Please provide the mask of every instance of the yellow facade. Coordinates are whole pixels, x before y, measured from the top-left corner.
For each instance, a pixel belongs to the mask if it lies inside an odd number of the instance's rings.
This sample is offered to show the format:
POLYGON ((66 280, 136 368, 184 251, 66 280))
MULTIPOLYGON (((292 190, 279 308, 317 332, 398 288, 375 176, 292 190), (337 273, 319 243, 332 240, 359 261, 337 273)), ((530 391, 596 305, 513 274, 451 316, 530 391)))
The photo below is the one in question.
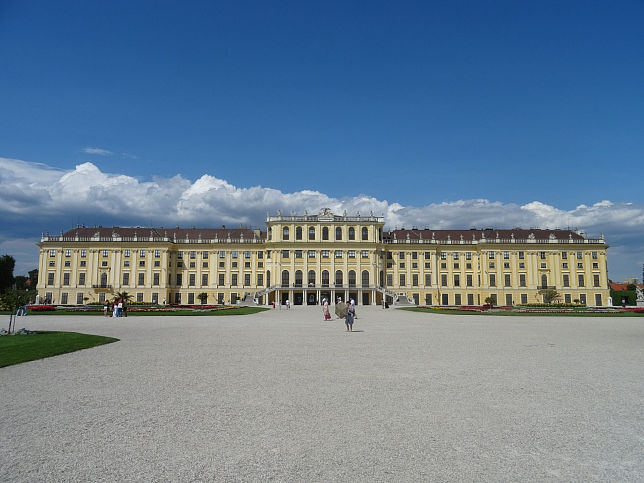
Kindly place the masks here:
POLYGON ((330 301, 354 299, 357 304, 401 303, 406 300, 422 305, 481 305, 489 297, 495 298, 499 306, 541 302, 540 289, 553 287, 560 294, 562 302, 579 301, 590 306, 607 305, 609 295, 606 258, 607 245, 603 239, 591 239, 570 230, 396 230, 385 232, 383 217, 336 215, 325 209, 315 215, 268 216, 266 231, 239 229, 80 227, 57 236, 43 236, 40 244, 39 279, 38 290, 40 298, 56 304, 78 304, 103 301, 115 292, 127 292, 140 302, 200 304, 199 294, 206 293, 206 303, 234 303, 241 298, 262 304, 283 303, 288 300, 293 304, 319 304, 325 298, 330 301))

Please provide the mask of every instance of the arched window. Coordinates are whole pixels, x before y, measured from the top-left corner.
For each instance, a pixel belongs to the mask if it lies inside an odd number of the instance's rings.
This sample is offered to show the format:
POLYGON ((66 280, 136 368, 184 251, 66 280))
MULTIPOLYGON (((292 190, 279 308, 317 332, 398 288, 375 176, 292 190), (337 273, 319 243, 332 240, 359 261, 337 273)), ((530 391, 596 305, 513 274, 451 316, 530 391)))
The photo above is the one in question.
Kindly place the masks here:
POLYGON ((362 286, 364 287, 368 287, 370 282, 369 281, 369 272, 368 270, 364 270, 362 273, 362 286))
POLYGON ((547 275, 545 274, 544 273, 541 277, 541 284, 543 289, 546 289, 548 284, 547 279, 547 275))
POLYGON ((348 273, 348 279, 349 287, 355 287, 356 285, 356 273, 354 270, 350 270, 348 273))
POLYGON ((337 270, 335 273, 335 285, 341 287, 343 284, 343 274, 341 270, 337 270))
POLYGON ((102 273, 100 279, 101 280, 100 283, 101 287, 106 287, 107 285, 107 273, 102 273))
POLYGON ((328 287, 329 285, 329 273, 327 270, 323 270, 322 273, 321 282, 323 287, 328 287))
POLYGON ((367 227, 363 227, 362 230, 362 240, 368 240, 368 231, 367 227))
POLYGON ((355 229, 354 227, 350 227, 348 231, 348 239, 351 240, 355 240, 355 229))
POLYGON ((289 229, 288 227, 284 227, 283 230, 283 240, 289 240, 289 229))
POLYGON ((298 227, 300 226, 296 227, 296 240, 302 240, 302 227, 298 227))
POLYGON ((316 282, 316 274, 314 270, 309 270, 308 273, 308 285, 311 286, 315 286, 316 282))
POLYGON ((329 231, 328 227, 323 227, 322 230, 322 240, 328 240, 329 238, 329 231))
POLYGON ((303 274, 301 270, 297 270, 295 273, 295 286, 297 287, 301 287, 303 283, 303 274))
POLYGON ((282 283, 281 281, 282 287, 288 287, 289 285, 289 274, 288 270, 283 270, 282 273, 282 283))
POLYGON ((308 239, 311 240, 315 240, 315 228, 313 227, 309 227, 309 232, 308 239))
POLYGON ((335 234, 335 238, 337 241, 342 240, 342 230, 340 227, 336 227, 335 234))

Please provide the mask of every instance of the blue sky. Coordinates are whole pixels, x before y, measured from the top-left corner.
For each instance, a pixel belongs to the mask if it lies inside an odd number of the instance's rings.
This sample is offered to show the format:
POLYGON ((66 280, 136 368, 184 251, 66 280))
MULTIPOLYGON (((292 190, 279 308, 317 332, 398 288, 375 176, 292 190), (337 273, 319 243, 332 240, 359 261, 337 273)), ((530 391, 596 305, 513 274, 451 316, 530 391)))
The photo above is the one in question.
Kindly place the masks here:
MULTIPOLYGON (((399 224, 467 228, 487 222, 580 227, 595 235, 604 232, 610 244, 611 279, 640 276, 644 259, 641 167, 644 149, 644 3, 639 1, 451 2, 108 2, 68 1, 48 2, 4 0, 0 4, 0 156, 4 160, 1 252, 15 249, 16 240, 32 240, 44 232, 70 228, 71 223, 213 225, 226 220, 261 226, 259 213, 292 205, 294 210, 317 209, 322 201, 337 208, 400 206, 417 218, 392 215, 399 224), (149 184, 209 193, 225 182, 230 196, 197 208, 201 200, 181 193, 156 200, 169 205, 163 220, 154 209, 140 210, 149 184), (60 186, 81 192, 83 188, 67 179, 102 179, 113 191, 96 189, 88 195, 94 203, 67 204, 51 193, 64 175, 71 173, 60 186), (138 191, 123 210, 116 209, 118 188, 135 184, 138 191), (244 205, 251 194, 265 200, 244 216, 244 205), (29 172, 38 172, 38 182, 29 182, 29 172), (26 224, 19 220, 27 214, 33 222, 26 224)), ((20 269, 33 263, 33 251, 19 255, 20 269)))

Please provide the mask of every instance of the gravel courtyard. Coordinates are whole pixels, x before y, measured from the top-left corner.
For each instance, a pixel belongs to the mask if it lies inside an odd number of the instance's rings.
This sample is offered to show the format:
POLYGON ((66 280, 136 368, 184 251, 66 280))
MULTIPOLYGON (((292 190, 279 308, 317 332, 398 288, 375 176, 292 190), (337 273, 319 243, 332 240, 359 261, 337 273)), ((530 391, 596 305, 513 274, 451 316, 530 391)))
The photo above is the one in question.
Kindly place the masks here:
POLYGON ((354 333, 347 333, 341 320, 323 321, 320 307, 300 307, 232 317, 135 317, 114 319, 92 316, 34 316, 18 319, 17 328, 76 331, 118 337, 119 342, 52 358, 0 369, 0 481, 425 481, 644 481, 644 318, 509 317, 437 315, 359 306, 354 333))

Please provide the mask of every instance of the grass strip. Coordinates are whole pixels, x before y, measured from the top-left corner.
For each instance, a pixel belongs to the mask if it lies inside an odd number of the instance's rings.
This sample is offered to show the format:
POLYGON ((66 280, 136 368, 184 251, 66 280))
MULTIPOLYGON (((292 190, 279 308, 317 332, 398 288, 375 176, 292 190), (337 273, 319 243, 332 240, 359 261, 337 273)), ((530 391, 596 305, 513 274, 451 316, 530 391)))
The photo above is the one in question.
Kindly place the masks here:
MULTIPOLYGON (((208 310, 202 311, 195 309, 181 309, 153 311, 128 311, 128 317, 149 316, 215 316, 238 315, 246 315, 268 310, 268 308, 260 307, 236 307, 229 309, 208 310)), ((70 316, 83 315, 88 316, 104 316, 103 311, 76 311, 57 310, 53 311, 31 311, 28 316, 51 315, 57 316, 61 315, 70 316)), ((0 312, 0 315, 9 315, 9 312, 0 312)))
POLYGON ((109 337, 71 332, 57 332, 39 331, 29 335, 16 335, 0 337, 0 367, 4 367, 25 362, 42 359, 93 347, 118 341, 118 339, 109 337))

